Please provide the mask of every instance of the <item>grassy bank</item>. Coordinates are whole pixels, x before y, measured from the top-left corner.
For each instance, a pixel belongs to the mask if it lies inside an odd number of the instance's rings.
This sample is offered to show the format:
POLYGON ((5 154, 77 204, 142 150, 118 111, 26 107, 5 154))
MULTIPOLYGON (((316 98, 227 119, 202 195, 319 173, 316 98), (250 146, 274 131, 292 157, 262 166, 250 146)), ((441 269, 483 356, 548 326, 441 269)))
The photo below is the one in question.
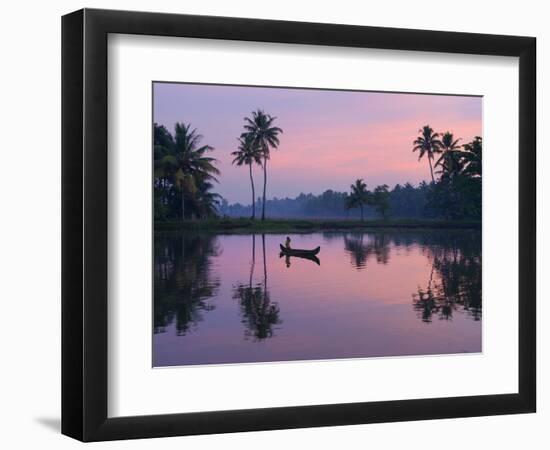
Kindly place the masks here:
POLYGON ((164 222, 155 222, 155 231, 172 231, 176 230, 207 231, 226 233, 240 233, 255 232, 272 233, 326 231, 364 230, 385 228, 418 229, 481 229, 481 221, 454 221, 432 220, 399 219, 381 220, 366 220, 362 222, 358 220, 332 220, 270 219, 265 221, 234 218, 198 220, 164 222))

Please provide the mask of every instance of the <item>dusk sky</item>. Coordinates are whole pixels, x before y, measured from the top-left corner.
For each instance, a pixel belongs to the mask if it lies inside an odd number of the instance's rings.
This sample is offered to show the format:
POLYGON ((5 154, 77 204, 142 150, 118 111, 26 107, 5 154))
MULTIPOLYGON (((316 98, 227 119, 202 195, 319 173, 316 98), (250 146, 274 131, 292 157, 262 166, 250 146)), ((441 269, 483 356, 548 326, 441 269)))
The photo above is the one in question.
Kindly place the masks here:
MULTIPOLYGON (((482 136, 482 99, 478 97, 314 90, 160 83, 154 83, 154 122, 163 125, 172 133, 176 122, 190 123, 203 137, 202 143, 216 148, 210 155, 219 160, 218 167, 222 172, 215 190, 231 203, 238 202, 249 204, 251 199, 248 168, 233 166, 230 153, 237 149, 237 139, 243 131, 244 117, 259 108, 276 118, 275 125, 283 129, 278 150, 272 150, 271 159, 268 163, 268 198, 296 197, 300 192, 318 194, 328 189, 347 191, 356 178, 364 178, 369 190, 384 182, 392 188, 395 184, 409 182, 416 184, 430 178, 427 159, 418 162, 418 153, 412 153, 413 142, 422 126, 428 124, 437 132, 449 131, 466 143, 476 136, 482 136)), ((257 197, 261 195, 263 176, 261 167, 254 167, 254 177, 257 197)))

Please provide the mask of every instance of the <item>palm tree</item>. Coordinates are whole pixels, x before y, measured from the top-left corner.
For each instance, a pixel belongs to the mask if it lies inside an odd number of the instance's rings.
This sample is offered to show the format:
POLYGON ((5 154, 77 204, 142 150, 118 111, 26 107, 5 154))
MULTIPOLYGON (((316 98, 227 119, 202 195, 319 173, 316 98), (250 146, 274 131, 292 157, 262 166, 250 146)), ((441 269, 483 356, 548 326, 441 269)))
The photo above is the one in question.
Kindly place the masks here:
POLYGON ((464 151, 464 157, 466 165, 464 169, 464 173, 469 176, 476 178, 481 177, 482 173, 482 137, 476 136, 473 141, 467 144, 463 145, 464 151))
POLYGON ((219 205, 220 205, 222 197, 218 194, 210 191, 215 186, 210 182, 199 179, 196 183, 196 192, 191 200, 195 211, 200 218, 205 218, 215 216, 217 215, 219 205))
POLYGON ((263 190, 262 216, 261 221, 265 220, 266 189, 267 183, 267 161, 270 157, 270 148, 277 148, 280 142, 278 136, 278 135, 284 131, 280 128, 273 126, 276 117, 270 116, 259 109, 252 112, 252 118, 244 117, 245 123, 244 127, 247 132, 243 134, 251 134, 261 150, 263 161, 264 181, 263 190))
POLYGON ((362 179, 357 179, 354 184, 350 185, 351 191, 350 195, 346 199, 346 208, 349 209, 359 207, 361 212, 361 221, 365 220, 364 219, 364 211, 363 209, 364 205, 370 203, 370 192, 366 189, 367 185, 363 181, 362 179))
POLYGON ((381 214, 384 219, 386 219, 388 211, 390 207, 389 198, 390 200, 390 194, 388 185, 384 184, 376 187, 374 190, 372 197, 372 203, 380 214, 381 214))
POLYGON ((413 142, 414 146, 412 152, 419 150, 419 161, 426 153, 429 163, 430 171, 432 182, 433 184, 435 182, 433 173, 432 160, 435 154, 441 152, 441 141, 439 141, 439 134, 433 132, 433 129, 429 125, 425 125, 422 129, 419 130, 420 136, 413 142))
POLYGON ((173 152, 163 157, 159 164, 165 172, 173 174, 174 183, 180 191, 181 197, 182 220, 185 220, 185 201, 186 197, 193 196, 199 191, 199 184, 211 181, 217 181, 216 176, 221 172, 214 166, 218 161, 214 158, 205 156, 206 153, 214 149, 208 145, 199 146, 202 136, 198 134, 196 129, 191 129, 191 124, 179 123, 175 123, 174 147, 173 152))
POLYGON ((237 164, 238 166, 247 165, 249 166, 249 174, 251 183, 252 195, 252 214, 251 219, 255 219, 255 193, 254 182, 252 172, 252 163, 262 165, 261 155, 262 156, 260 147, 253 134, 249 133, 244 133, 239 139, 239 145, 238 150, 231 153, 231 155, 235 157, 232 162, 233 164, 237 164))
POLYGON ((435 164, 435 167, 441 166, 442 170, 441 169, 442 176, 446 176, 452 178, 456 175, 459 174, 462 169, 462 157, 463 153, 458 144, 460 138, 455 140, 453 134, 448 131, 442 135, 441 146, 442 154, 435 164))
POLYGON ((163 206, 166 204, 170 186, 169 181, 171 174, 171 166, 162 163, 164 157, 173 153, 174 146, 174 142, 171 134, 164 126, 154 123, 154 153, 154 174, 155 196, 163 206))

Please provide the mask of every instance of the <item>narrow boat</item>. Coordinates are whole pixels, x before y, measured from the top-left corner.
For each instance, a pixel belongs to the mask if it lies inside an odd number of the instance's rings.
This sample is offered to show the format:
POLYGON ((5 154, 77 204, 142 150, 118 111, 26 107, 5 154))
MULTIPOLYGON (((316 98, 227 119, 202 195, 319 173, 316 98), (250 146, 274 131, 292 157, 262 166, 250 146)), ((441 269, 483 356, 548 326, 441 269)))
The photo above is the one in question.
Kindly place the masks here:
POLYGON ((304 249, 288 249, 280 243, 280 248, 282 253, 286 255, 295 256, 314 256, 318 254, 320 250, 320 246, 312 250, 304 249))

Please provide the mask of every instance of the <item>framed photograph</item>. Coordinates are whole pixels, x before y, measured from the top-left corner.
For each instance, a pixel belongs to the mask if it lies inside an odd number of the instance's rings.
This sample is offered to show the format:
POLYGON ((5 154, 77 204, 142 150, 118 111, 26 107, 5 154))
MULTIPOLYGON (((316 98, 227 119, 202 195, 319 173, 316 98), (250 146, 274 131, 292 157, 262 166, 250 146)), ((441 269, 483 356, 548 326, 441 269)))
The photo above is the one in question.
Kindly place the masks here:
POLYGON ((536 38, 232 18, 84 9, 62 17, 62 174, 63 178, 62 433, 83 441, 93 441, 536 412, 535 228, 536 38))

